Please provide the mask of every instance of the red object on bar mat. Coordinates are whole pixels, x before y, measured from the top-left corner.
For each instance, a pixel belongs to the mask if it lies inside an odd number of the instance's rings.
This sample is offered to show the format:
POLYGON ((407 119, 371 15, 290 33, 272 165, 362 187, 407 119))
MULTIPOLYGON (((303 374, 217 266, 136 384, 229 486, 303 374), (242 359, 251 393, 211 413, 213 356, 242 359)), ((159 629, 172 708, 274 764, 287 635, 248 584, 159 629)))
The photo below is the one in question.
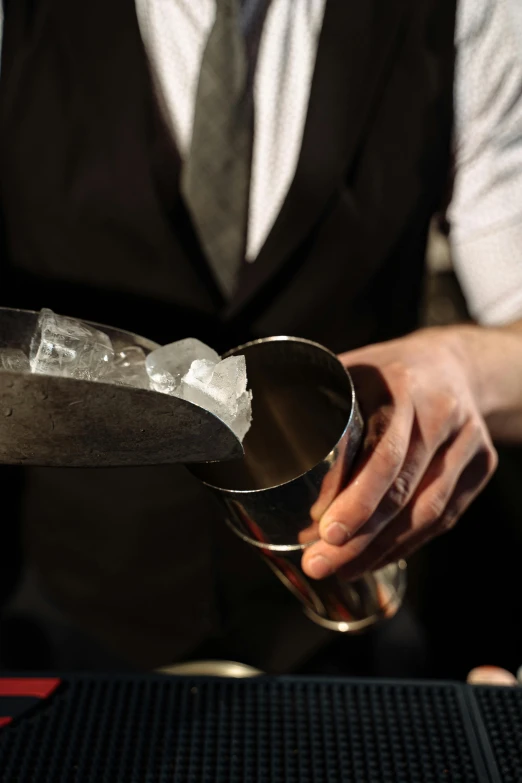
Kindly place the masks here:
POLYGON ((44 699, 50 696, 57 688, 60 684, 61 680, 58 678, 35 678, 30 677, 26 678, 0 678, 0 697, 24 697, 24 696, 44 699))

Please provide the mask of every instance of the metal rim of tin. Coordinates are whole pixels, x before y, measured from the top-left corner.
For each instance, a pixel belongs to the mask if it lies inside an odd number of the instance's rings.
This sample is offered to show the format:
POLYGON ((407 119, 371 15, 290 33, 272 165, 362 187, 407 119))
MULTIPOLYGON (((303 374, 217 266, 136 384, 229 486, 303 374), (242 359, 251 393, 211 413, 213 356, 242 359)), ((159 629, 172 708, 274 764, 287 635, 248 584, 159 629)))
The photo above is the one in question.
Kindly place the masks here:
MULTIPOLYGON (((350 389, 350 412, 344 428, 330 452, 324 456, 322 460, 327 461, 352 424, 357 410, 357 403, 353 381, 349 373, 339 360, 335 353, 316 342, 303 338, 287 336, 277 336, 266 338, 262 338, 245 343, 223 354, 223 359, 238 354, 242 351, 255 345, 279 342, 292 342, 312 346, 336 360, 345 373, 350 389)), ((303 477, 309 471, 305 471, 290 479, 280 483, 257 489, 243 490, 234 490, 220 487, 212 484, 207 481, 200 479, 205 486, 225 494, 236 495, 251 495, 268 491, 281 487, 289 485, 303 477)), ((291 551, 286 548, 279 551, 291 551)))
POLYGON ((224 521, 233 533, 246 543, 260 550, 267 550, 280 553, 289 552, 302 551, 306 549, 319 541, 321 539, 315 539, 309 542, 302 544, 293 544, 289 545, 265 543, 251 538, 237 528, 230 519, 228 516, 224 521))

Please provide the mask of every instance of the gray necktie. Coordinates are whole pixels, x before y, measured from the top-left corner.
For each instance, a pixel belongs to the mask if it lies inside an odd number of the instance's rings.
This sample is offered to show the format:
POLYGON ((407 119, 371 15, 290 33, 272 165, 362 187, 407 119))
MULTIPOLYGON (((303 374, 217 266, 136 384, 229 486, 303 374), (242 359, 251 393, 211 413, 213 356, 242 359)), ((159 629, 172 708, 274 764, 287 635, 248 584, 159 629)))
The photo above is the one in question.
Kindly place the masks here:
MULTIPOLYGON (((249 61, 245 37, 240 26, 240 0, 217 0, 215 21, 207 42, 202 61, 196 99, 192 140, 189 154, 183 168, 181 183, 183 194, 197 230, 203 248, 225 297, 230 297, 233 293, 245 251, 253 130, 252 65, 249 61)), ((266 11, 267 0, 262 1, 266 11)))

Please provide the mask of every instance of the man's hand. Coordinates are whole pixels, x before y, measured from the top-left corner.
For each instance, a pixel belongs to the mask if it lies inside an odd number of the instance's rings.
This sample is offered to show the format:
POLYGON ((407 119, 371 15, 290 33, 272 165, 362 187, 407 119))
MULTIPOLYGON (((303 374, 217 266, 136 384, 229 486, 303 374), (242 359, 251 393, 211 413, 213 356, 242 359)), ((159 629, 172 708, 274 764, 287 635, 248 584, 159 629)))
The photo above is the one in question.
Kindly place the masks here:
MULTIPOLYGON (((343 354, 340 358, 352 375, 366 426, 366 436, 357 463, 347 486, 318 520, 321 541, 308 548, 303 558, 303 568, 312 578, 322 578, 342 567, 346 578, 353 579, 367 571, 379 568, 392 561, 406 557, 431 538, 450 529, 491 477, 497 463, 497 456, 484 420, 482 376, 473 370, 473 356, 478 363, 487 357, 479 349, 480 326, 457 329, 426 329, 405 338, 343 354)), ((519 332, 516 346, 522 345, 519 332)))

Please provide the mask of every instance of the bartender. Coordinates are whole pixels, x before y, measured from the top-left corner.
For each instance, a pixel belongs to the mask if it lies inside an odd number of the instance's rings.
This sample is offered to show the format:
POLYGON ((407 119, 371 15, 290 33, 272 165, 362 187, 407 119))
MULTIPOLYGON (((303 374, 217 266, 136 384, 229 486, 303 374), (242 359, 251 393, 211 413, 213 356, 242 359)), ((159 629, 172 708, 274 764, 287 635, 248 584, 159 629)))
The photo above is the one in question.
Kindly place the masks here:
MULTIPOLYGON (((194 335, 221 351, 255 337, 284 333, 313 339, 336 351, 353 373, 367 425, 366 440, 354 477, 320 519, 321 540, 304 555, 304 570, 317 580, 343 567, 348 578, 405 556, 453 525, 491 477, 497 462, 494 439, 522 442, 522 47, 511 19, 511 0, 389 0, 385 3, 314 0, 99 0, 4 0, 2 67, 0 81, 0 182, 2 305, 54 311, 126 328, 163 343, 194 335), (448 204, 453 258, 475 324, 416 331, 426 247, 431 218, 448 204)), ((291 669, 330 639, 302 617, 298 606, 224 529, 218 508, 182 467, 90 471, 26 470, 19 515, 25 531, 27 557, 47 598, 83 632, 130 663, 151 667, 190 656, 208 642, 217 639, 229 653, 262 667, 291 669)))

